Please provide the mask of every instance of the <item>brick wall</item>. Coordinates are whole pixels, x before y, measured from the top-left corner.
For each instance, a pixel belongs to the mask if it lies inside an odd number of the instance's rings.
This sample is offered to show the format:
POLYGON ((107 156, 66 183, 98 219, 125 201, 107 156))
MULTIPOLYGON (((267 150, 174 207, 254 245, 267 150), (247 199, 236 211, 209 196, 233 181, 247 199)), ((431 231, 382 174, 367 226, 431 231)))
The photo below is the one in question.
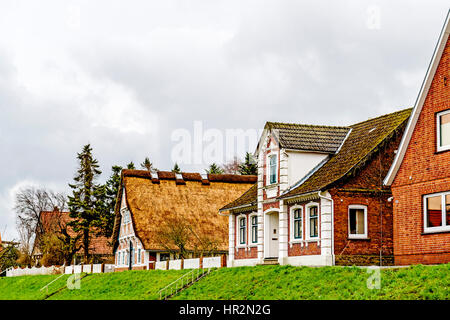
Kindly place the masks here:
POLYGON ((448 41, 435 74, 407 150, 392 187, 394 199, 394 253, 397 264, 410 264, 417 263, 430 264, 450 261, 450 233, 430 234, 423 234, 423 195, 437 192, 450 191, 450 151, 437 152, 437 134, 436 113, 441 111, 450 109, 450 85, 449 81, 450 75, 450 41, 448 41), (447 77, 447 84, 444 83, 444 77, 447 77))
POLYGON ((382 251, 383 265, 391 265, 393 261, 393 211, 392 202, 387 200, 392 196, 389 188, 383 186, 382 181, 389 169, 401 140, 403 130, 399 131, 388 144, 383 146, 381 150, 372 156, 361 169, 352 176, 339 182, 329 191, 334 201, 334 248, 336 265, 366 265, 379 264, 380 247, 382 251), (348 214, 350 205, 362 205, 367 207, 367 215, 368 235, 367 239, 349 239, 349 219, 348 214))

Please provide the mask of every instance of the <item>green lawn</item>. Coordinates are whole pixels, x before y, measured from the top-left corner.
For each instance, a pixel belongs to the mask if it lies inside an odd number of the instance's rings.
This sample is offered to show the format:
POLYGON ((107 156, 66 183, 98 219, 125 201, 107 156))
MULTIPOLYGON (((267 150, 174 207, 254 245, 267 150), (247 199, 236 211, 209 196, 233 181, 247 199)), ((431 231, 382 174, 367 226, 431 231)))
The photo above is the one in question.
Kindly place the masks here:
POLYGON ((367 280, 370 275, 366 269, 354 267, 327 267, 317 268, 282 266, 266 266, 231 268, 225 268, 216 271, 181 293, 173 299, 224 299, 228 300, 237 299, 271 299, 275 300, 302 299, 450 299, 450 264, 435 266, 416 266, 408 268, 390 269, 382 269, 380 289, 368 289, 367 280))
MULTIPOLYGON (((177 295, 174 299, 276 299, 443 299, 450 299, 450 264, 435 266, 416 266, 408 268, 386 269, 381 270, 381 282, 380 289, 369 289, 366 282, 370 276, 366 269, 354 267, 327 267, 317 268, 282 266, 264 266, 215 269, 212 273, 177 295)), ((90 274, 81 279, 80 290, 70 290, 65 286, 69 275, 65 275, 49 287, 49 296, 38 290, 58 276, 31 276, 0 278, 0 299, 35 299, 84 300, 103 299, 107 300, 120 299, 157 299, 159 290, 189 271, 131 271, 101 274, 90 274)))
MULTIPOLYGON (((47 295, 47 290, 39 290, 61 275, 38 275, 36 276, 6 277, 0 277, 0 300, 28 300, 45 299, 47 295)), ((68 275, 63 275, 63 276, 50 285, 48 289, 48 294, 51 294, 66 284, 68 275)))

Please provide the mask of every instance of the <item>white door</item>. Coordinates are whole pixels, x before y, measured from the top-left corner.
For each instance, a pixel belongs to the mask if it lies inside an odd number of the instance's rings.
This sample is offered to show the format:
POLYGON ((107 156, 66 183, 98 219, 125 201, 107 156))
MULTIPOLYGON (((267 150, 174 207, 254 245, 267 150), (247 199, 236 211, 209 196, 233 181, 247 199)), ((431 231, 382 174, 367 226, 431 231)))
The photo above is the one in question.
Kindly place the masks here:
POLYGON ((268 232, 269 248, 269 253, 268 257, 278 257, 279 247, 279 216, 278 212, 274 212, 269 215, 269 228, 268 232))

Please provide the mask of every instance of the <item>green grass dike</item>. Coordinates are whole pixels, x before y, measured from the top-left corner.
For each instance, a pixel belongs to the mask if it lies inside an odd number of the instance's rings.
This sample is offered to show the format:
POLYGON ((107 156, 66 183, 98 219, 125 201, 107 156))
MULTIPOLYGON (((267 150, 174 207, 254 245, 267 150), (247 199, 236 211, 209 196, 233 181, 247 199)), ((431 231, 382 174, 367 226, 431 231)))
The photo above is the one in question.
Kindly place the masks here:
MULTIPOLYGON (((364 268, 352 267, 320 267, 264 266, 227 268, 215 269, 208 275, 176 295, 171 299, 208 300, 249 300, 253 299, 272 300, 318 300, 388 299, 393 300, 404 299, 450 299, 450 263, 436 266, 416 266, 404 268, 381 269, 378 284, 375 273, 364 268)), ((153 271, 130 271, 100 274, 82 274, 79 289, 69 290, 66 285, 69 275, 64 275, 49 286, 48 292, 40 289, 59 276, 58 275, 0 278, 0 299, 5 300, 32 299, 71 300, 135 300, 158 299, 158 291, 183 275, 189 270, 153 271)))

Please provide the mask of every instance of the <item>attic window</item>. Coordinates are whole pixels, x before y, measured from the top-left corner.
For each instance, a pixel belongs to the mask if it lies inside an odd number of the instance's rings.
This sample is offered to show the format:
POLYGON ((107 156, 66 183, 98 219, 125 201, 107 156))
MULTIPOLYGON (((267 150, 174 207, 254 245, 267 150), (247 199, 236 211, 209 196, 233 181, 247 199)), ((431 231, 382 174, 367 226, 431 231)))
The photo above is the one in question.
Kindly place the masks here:
POLYGON ((176 179, 179 180, 183 180, 183 178, 181 174, 177 173, 176 174, 176 179))
POLYGON ((446 110, 437 114, 437 143, 438 141, 437 150, 439 151, 450 150, 450 110, 446 110))

